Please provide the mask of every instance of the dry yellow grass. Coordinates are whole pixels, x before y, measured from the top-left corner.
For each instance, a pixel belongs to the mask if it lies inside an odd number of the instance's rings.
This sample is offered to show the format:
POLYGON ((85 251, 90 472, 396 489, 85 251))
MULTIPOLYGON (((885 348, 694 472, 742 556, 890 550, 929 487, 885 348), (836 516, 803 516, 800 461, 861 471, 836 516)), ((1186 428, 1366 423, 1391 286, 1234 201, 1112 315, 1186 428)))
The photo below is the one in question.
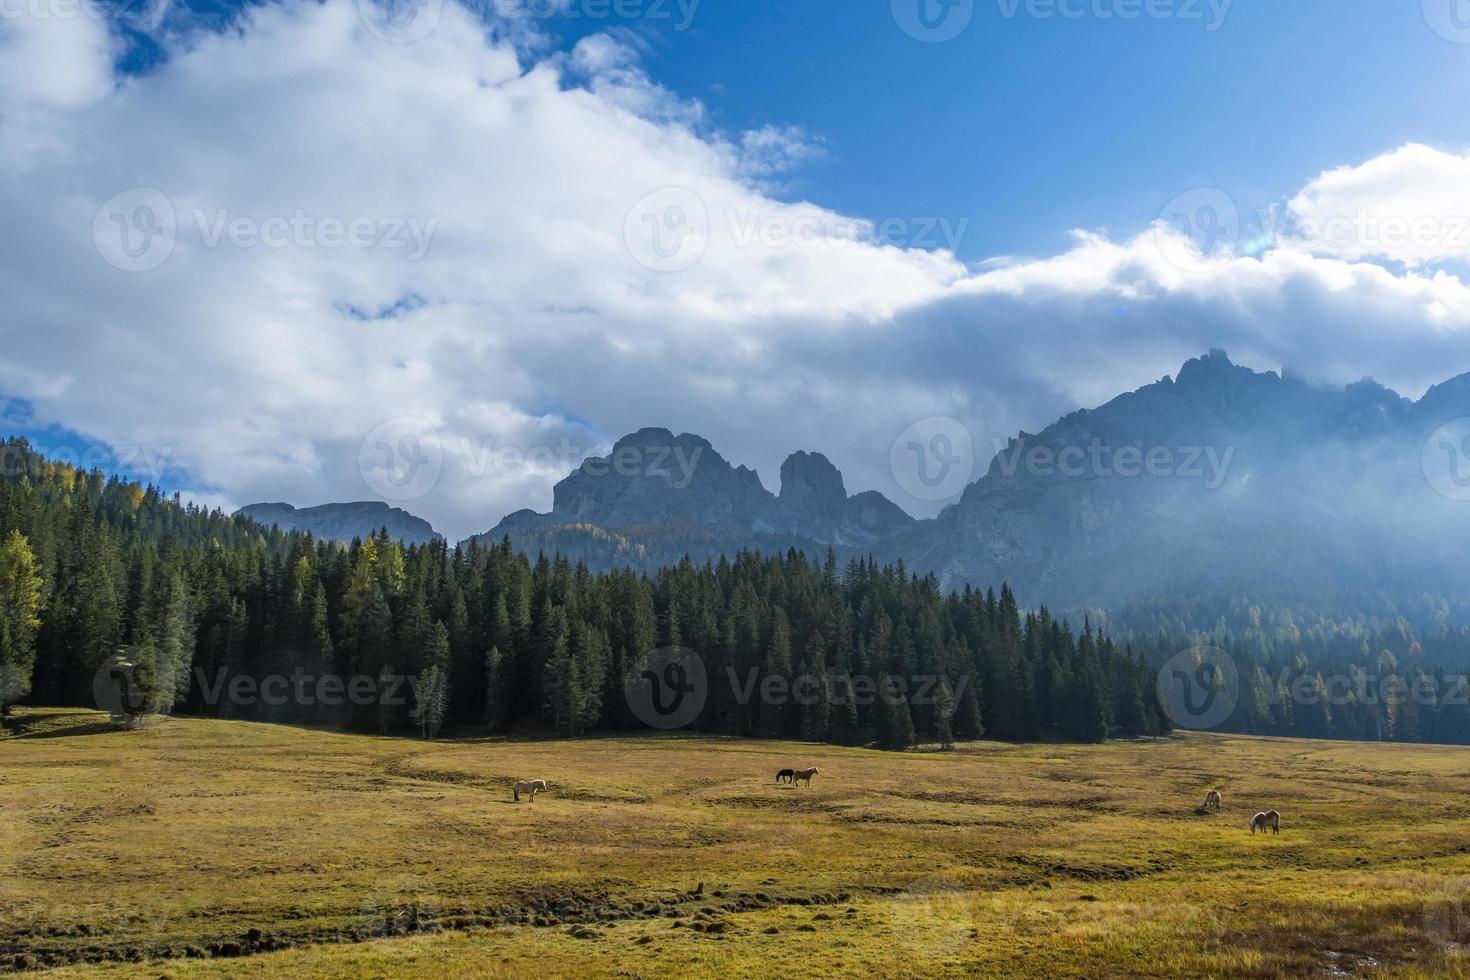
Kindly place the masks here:
POLYGON ((1467 973, 1460 944, 1470 937, 1470 750, 1199 735, 1101 746, 971 744, 953 753, 892 754, 827 746, 676 737, 523 742, 497 740, 427 743, 233 722, 167 719, 142 732, 111 732, 90 712, 35 710, 21 716, 28 734, 0 741, 0 961, 52 966, 56 973, 197 976, 793 975, 1440 976, 1467 973), (553 787, 534 804, 511 804, 509 784, 516 777, 547 777, 553 787), (1250 836, 1248 817, 1269 806, 1283 812, 1281 836, 1250 836), (773 784, 776 768, 820 765, 810 790, 773 784), (1223 789, 1223 814, 1196 811, 1210 787, 1223 789))

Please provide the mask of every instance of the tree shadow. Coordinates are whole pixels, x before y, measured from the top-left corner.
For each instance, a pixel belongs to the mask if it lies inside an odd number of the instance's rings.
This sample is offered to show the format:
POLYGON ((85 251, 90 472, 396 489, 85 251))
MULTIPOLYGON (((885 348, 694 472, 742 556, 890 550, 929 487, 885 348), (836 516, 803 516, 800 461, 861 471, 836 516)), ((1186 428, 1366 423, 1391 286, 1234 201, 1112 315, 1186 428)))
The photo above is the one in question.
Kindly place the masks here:
POLYGON ((48 723, 61 719, 69 719, 77 717, 73 712, 58 712, 49 714, 26 714, 21 724, 10 728, 9 740, 38 740, 55 738, 97 735, 121 731, 108 720, 91 719, 60 727, 50 727, 48 723))

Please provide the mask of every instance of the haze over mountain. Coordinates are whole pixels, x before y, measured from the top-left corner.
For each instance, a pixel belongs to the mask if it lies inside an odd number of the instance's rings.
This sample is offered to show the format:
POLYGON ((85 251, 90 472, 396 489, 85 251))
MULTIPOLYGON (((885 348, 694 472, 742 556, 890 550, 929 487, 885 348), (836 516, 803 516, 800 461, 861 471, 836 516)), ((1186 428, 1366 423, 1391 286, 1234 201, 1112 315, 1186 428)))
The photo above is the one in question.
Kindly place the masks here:
POLYGON ((839 470, 818 452, 797 452, 783 462, 779 495, 766 489, 753 469, 729 464, 705 438, 661 428, 646 428, 619 439, 608 456, 588 460, 555 487, 553 509, 548 515, 524 510, 509 515, 491 531, 475 537, 488 544, 508 535, 525 551, 558 551, 600 568, 624 563, 650 569, 679 561, 687 553, 701 558, 730 554, 744 547, 768 550, 795 546, 820 553, 828 546, 845 550, 868 549, 915 521, 899 507, 874 491, 848 496, 839 470))
MULTIPOLYGON (((474 539, 487 545, 507 536, 519 550, 562 554, 597 569, 626 566, 652 572, 689 556, 701 561, 747 549, 872 556, 938 576, 944 588, 1010 584, 1024 604, 1112 614, 1182 600, 1215 609, 1220 603, 1267 601, 1392 616, 1412 604, 1422 619, 1435 617, 1433 597, 1470 594, 1470 421, 1470 373, 1436 385, 1416 403, 1368 379, 1338 389, 1235 365, 1222 350, 1186 362, 1178 373, 1092 409, 1073 412, 1035 434, 1021 433, 993 458, 986 473, 934 519, 916 520, 878 492, 848 493, 841 473, 821 452, 795 452, 781 465, 779 493, 769 492, 753 469, 729 462, 704 437, 660 428, 644 428, 619 439, 607 456, 589 459, 555 486, 552 512, 517 511, 474 539)), ((354 503, 295 509, 285 504, 256 504, 238 512, 255 520, 345 541, 383 528, 409 543, 437 538, 428 522, 384 503, 354 503)))
POLYGON ((343 502, 298 509, 287 503, 257 503, 240 508, 234 515, 248 518, 265 525, 275 525, 287 531, 308 531, 318 538, 348 542, 356 538, 364 538, 386 528, 391 536, 407 543, 425 544, 439 537, 429 522, 404 510, 380 501, 343 502))
POLYGON ((780 495, 766 492, 753 470, 733 466, 699 436, 646 428, 619 441, 609 457, 589 461, 556 486, 552 513, 516 512, 479 538, 496 541, 504 534, 527 551, 559 551, 598 567, 624 564, 651 570, 688 554, 699 560, 744 548, 802 547, 905 561, 912 572, 936 572, 945 586, 1011 584, 1023 602, 1065 609, 1117 609, 1156 598, 1271 597, 1351 607, 1415 593, 1451 594, 1470 590, 1462 556, 1470 538, 1470 502, 1459 499, 1470 458, 1464 432, 1453 426, 1431 439, 1441 425, 1470 415, 1470 374, 1439 384, 1414 403, 1367 379, 1338 390, 1234 365, 1222 350, 1186 362, 1178 373, 1093 409, 1073 412, 1035 435, 1022 433, 994 458, 987 473, 935 519, 915 521, 876 492, 848 496, 838 470, 818 453, 796 453, 782 466, 780 495))
POLYGON ((1386 594, 1455 593, 1468 585, 1462 549, 1470 542, 1470 503, 1458 498, 1460 467, 1470 463, 1460 426, 1435 434, 1439 427, 1470 414, 1470 374, 1435 387, 1414 403, 1368 379, 1336 390, 1233 365, 1222 351, 1186 363, 1179 373, 1089 411, 1074 412, 1034 436, 1023 433, 992 461, 988 473, 938 516, 884 542, 886 551, 953 584, 1007 579, 1024 596, 1062 608, 1115 608, 1156 597, 1252 596, 1361 606, 1386 594))

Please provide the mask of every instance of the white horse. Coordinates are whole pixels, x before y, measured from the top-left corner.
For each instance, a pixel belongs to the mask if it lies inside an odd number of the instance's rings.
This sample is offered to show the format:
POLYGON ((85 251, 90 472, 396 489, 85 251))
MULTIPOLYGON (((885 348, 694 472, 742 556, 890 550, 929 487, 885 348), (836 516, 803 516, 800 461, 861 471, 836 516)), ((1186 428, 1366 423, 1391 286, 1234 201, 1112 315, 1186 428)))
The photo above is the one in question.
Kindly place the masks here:
POLYGON ((796 770, 792 775, 792 779, 793 783, 800 782, 805 782, 809 788, 812 776, 819 774, 819 769, 814 766, 808 769, 796 770))
POLYGON ((1279 833, 1280 815, 1278 811, 1272 810, 1264 812, 1258 812, 1252 819, 1250 827, 1253 836, 1258 829, 1264 834, 1268 828, 1274 833, 1279 833))
POLYGON ((1212 790, 1207 793, 1204 801, 1203 810, 1210 811, 1219 812, 1221 807, 1222 801, 1221 793, 1217 790, 1212 790))
POLYGON ((548 784, 543 778, 534 780, 524 780, 516 782, 513 787, 514 802, 519 802, 521 792, 529 792, 530 802, 534 803, 537 792, 548 791, 548 784))

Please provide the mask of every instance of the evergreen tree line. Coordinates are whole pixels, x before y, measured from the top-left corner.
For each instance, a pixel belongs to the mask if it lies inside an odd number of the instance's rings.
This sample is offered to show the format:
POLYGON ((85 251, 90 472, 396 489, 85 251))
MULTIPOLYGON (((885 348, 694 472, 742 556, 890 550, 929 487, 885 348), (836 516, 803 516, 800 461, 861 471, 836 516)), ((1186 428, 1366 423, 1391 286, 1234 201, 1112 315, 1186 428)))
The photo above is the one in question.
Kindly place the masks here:
POLYGON ((1239 595, 1141 603, 1110 618, 1112 632, 1129 638, 1157 664, 1182 647, 1198 645, 1223 653, 1236 668, 1233 695, 1239 704, 1219 730, 1246 733, 1470 745, 1470 602, 1459 596, 1418 593, 1398 595, 1383 592, 1353 600, 1335 595, 1313 599, 1239 595), (1138 631, 1153 631, 1153 641, 1139 643, 1138 631), (1166 637, 1188 637, 1188 643, 1169 642, 1166 637))
POLYGON ((0 507, 1 585, 12 580, 29 598, 6 603, 3 663, 12 702, 94 705, 113 679, 125 679, 123 715, 170 711, 436 735, 442 730, 536 729, 567 735, 645 727, 625 693, 625 680, 651 651, 678 646, 695 652, 708 680, 706 702, 691 728, 712 733, 904 747, 990 735, 1021 740, 1051 735, 1087 740, 1164 732, 1168 726, 1143 659, 1087 626, 1077 634, 1045 611, 1022 612, 1010 591, 943 593, 936 580, 856 558, 840 569, 833 554, 814 562, 795 550, 768 557, 751 551, 699 565, 688 559, 651 575, 626 570, 595 574, 560 557, 517 554, 506 540, 492 546, 404 545, 381 534, 347 545, 269 528, 183 503, 156 490, 43 459, 19 439, 6 442, 0 507))
POLYGON ((382 534, 343 546, 183 504, 157 490, 44 459, 12 439, 0 453, 0 710, 16 703, 105 706, 112 677, 126 679, 125 716, 172 711, 435 736, 442 731, 539 730, 563 734, 636 730, 649 724, 625 695, 625 683, 651 651, 679 646, 696 652, 707 682, 705 705, 691 727, 713 733, 903 747, 981 736, 1086 740, 1163 733, 1171 723, 1155 687, 1159 669, 1184 646, 1203 643, 1225 651, 1235 667, 1235 709, 1217 727, 1229 731, 1470 744, 1470 715, 1459 673, 1470 660, 1470 628, 1453 626, 1452 604, 1425 598, 1440 614, 1422 637, 1404 616, 1337 621, 1265 603, 1214 612, 1214 628, 1200 629, 1213 610, 1155 608, 1179 630, 1121 643, 1084 622, 1079 632, 1044 610, 1022 611, 1009 590, 944 592, 933 578, 859 559, 745 552, 713 562, 682 561, 649 575, 628 570, 595 574, 563 557, 518 555, 508 543, 404 546, 382 534))

